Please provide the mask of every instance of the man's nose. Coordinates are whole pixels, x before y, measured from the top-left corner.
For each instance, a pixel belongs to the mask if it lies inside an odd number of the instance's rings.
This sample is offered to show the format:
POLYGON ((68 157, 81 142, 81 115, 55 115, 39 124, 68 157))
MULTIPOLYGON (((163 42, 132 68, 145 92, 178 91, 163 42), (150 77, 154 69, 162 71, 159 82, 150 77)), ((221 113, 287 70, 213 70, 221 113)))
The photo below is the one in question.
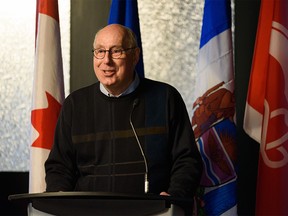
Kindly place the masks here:
POLYGON ((111 50, 106 50, 105 53, 103 60, 104 62, 108 62, 112 61, 112 57, 110 51, 111 50))

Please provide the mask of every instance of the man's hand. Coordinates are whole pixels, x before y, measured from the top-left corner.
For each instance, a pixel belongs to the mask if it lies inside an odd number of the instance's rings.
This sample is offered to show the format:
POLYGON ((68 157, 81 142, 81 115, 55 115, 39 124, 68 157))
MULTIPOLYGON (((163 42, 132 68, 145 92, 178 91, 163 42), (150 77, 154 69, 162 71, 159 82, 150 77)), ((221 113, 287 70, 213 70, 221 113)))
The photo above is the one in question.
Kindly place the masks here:
POLYGON ((161 192, 160 195, 165 196, 169 196, 171 195, 166 192, 161 192))

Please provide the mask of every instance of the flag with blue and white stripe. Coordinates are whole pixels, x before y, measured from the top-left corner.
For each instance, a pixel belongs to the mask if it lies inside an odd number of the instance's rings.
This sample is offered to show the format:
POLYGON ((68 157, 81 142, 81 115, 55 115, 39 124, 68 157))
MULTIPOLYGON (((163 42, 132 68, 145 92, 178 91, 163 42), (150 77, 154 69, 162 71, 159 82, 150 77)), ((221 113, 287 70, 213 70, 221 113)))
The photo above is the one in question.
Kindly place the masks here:
POLYGON ((200 48, 197 61, 196 82, 194 97, 192 120, 192 124, 199 149, 201 153, 204 165, 204 169, 201 180, 201 185, 204 189, 204 193, 202 197, 204 204, 204 210, 206 215, 237 215, 236 184, 237 177, 236 150, 236 126, 234 121, 235 113, 234 78, 231 20, 231 4, 230 0, 205 0, 202 29, 200 43, 200 48))
POLYGON ((137 38, 138 45, 141 51, 140 54, 139 61, 137 64, 135 69, 140 77, 144 77, 144 71, 143 54, 141 35, 140 31, 140 27, 138 11, 138 4, 137 0, 112 0, 109 17, 108 24, 115 24, 115 23, 123 25, 131 29, 135 34, 137 38))

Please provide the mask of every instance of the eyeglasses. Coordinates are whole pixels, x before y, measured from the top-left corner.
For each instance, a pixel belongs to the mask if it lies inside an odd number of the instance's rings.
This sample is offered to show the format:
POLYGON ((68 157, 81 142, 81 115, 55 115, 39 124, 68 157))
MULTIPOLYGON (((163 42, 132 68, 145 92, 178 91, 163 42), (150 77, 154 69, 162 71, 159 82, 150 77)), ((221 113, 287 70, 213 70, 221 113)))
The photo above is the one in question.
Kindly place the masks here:
POLYGON ((117 59, 120 58, 124 51, 125 52, 129 50, 135 49, 137 47, 133 47, 131 48, 124 49, 118 48, 112 48, 108 50, 106 50, 102 48, 96 49, 92 49, 92 51, 94 54, 95 58, 99 59, 103 59, 105 56, 106 52, 108 52, 113 59, 117 59))

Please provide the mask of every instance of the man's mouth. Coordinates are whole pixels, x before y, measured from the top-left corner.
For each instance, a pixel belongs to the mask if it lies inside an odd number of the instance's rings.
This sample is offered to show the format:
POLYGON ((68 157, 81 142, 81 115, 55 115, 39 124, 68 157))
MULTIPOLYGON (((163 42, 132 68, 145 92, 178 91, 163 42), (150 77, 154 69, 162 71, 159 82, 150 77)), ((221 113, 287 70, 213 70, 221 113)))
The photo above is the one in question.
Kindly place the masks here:
POLYGON ((115 73, 115 70, 103 70, 104 74, 107 75, 111 75, 115 73))

